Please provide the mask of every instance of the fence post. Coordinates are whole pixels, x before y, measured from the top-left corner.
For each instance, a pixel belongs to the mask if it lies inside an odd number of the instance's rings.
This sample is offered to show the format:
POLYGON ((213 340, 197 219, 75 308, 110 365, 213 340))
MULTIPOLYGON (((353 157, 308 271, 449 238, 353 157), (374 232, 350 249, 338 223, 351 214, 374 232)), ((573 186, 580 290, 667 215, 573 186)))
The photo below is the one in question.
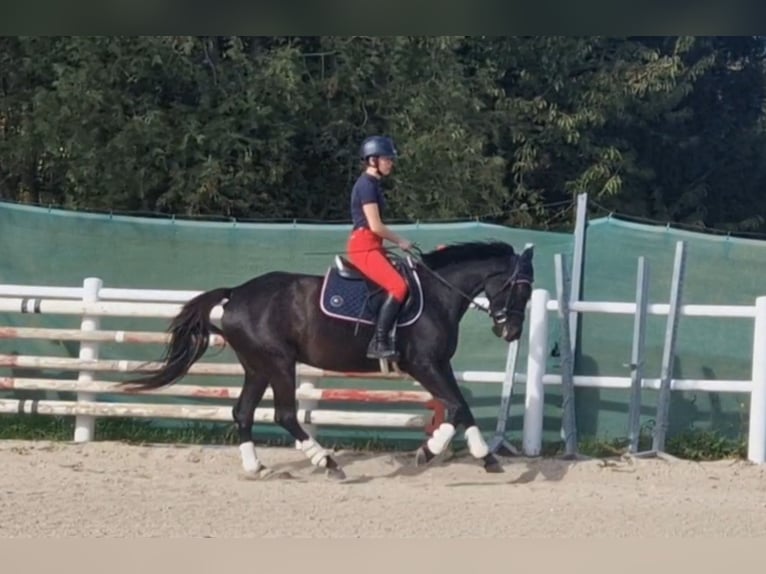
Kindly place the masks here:
POLYGON ((636 313, 634 321, 634 325, 630 367, 631 387, 629 402, 628 432, 629 440, 629 452, 633 454, 637 453, 639 448, 641 399, 644 367, 645 337, 648 301, 649 269, 644 256, 640 256, 638 260, 636 294, 636 313))
POLYGON ((766 463, 766 295, 756 298, 755 308, 754 331, 752 357, 752 387, 750 395, 750 408, 748 446, 748 460, 758 464, 766 463))
MULTIPOLYGON (((588 195, 585 192, 577 195, 576 221, 574 232, 574 245, 570 284, 570 289, 568 297, 570 303, 580 301, 582 297, 582 281, 586 242, 588 195)), ((581 322, 579 312, 570 312, 569 326, 570 336, 569 336, 571 352, 573 356, 572 360, 575 361, 579 352, 578 345, 578 328, 581 322)))
POLYGON ((543 289, 534 289, 531 298, 529 321, 529 349, 525 390, 525 403, 522 446, 523 454, 527 456, 539 456, 542 448, 542 440, 544 397, 543 377, 545 373, 548 348, 548 337, 547 308, 549 300, 549 293, 543 289))
POLYGON ((660 388, 657 400, 657 411, 652 448, 655 453, 664 452, 666 436, 669 423, 669 416, 671 385, 675 360, 675 354, 678 325, 679 321, 686 262, 685 241, 677 241, 676 246, 675 258, 671 286, 671 290, 661 368, 660 388))
MULTIPOLYGON (((87 442, 93 439, 95 423, 94 416, 76 416, 74 438, 74 442, 87 442)), ((92 303, 98 301, 100 290, 102 286, 102 279, 90 277, 83 280, 83 303, 92 303)), ((99 344, 95 342, 80 341, 79 360, 96 360, 98 356, 99 344)), ((81 321, 81 331, 93 331, 98 330, 100 322, 98 317, 84 314, 81 321)), ((93 381, 93 371, 81 370, 78 376, 78 383, 93 381)), ((94 398, 92 393, 85 393, 77 392, 77 401, 90 401, 94 398)))
POLYGON ((554 257, 555 277, 557 296, 561 343, 562 409, 562 428, 565 445, 565 457, 572 457, 576 456, 577 442, 575 401, 573 353, 570 338, 569 323, 570 319, 569 310, 570 286, 565 262, 561 254, 557 253, 554 257))

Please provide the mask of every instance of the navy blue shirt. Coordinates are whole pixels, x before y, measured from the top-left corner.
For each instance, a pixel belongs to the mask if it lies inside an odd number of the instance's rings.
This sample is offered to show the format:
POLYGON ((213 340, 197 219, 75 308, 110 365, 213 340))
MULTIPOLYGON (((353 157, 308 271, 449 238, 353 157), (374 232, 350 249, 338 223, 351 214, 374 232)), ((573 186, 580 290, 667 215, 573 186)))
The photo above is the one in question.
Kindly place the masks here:
POLYGON ((373 176, 366 173, 362 173, 353 186, 351 196, 351 213, 354 229, 361 228, 370 228, 362 208, 363 204, 370 203, 377 203, 382 219, 382 213, 385 206, 385 199, 381 189, 379 180, 373 176))

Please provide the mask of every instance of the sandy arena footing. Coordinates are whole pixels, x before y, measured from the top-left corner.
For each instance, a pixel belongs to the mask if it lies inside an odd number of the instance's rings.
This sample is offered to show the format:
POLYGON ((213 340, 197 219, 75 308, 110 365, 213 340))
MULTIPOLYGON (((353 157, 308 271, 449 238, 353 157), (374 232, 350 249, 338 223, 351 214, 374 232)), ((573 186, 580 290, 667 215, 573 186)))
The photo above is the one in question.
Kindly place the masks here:
POLYGON ((697 462, 631 458, 579 461, 515 458, 503 459, 504 474, 486 474, 480 464, 466 454, 421 470, 412 467, 413 454, 340 452, 336 454, 348 477, 345 482, 333 482, 312 467, 299 450, 257 447, 258 457, 274 471, 272 479, 254 480, 244 478, 237 448, 163 445, 135 446, 112 442, 70 443, 7 440, 0 443, 0 537, 75 536, 138 537, 318 537, 404 538, 415 537, 611 537, 766 536, 766 468, 741 461, 697 462))

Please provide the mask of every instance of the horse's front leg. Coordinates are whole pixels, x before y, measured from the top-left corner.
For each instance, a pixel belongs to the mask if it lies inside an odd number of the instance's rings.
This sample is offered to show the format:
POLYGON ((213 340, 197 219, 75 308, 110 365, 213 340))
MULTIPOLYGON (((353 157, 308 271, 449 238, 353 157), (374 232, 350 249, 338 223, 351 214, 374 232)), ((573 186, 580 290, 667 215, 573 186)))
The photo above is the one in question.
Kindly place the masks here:
POLYGON ((472 412, 458 385, 451 367, 448 362, 441 365, 432 364, 412 367, 409 372, 428 391, 436 398, 443 401, 448 412, 448 417, 416 451, 416 465, 426 464, 446 450, 460 427, 465 428, 465 436, 470 453, 476 458, 482 460, 487 472, 502 472, 502 468, 490 450, 479 429, 472 412))
POLYGON ((482 434, 476 422, 472 412, 459 387, 455 379, 451 369, 449 370, 449 379, 454 386, 460 405, 455 415, 455 425, 460 424, 466 429, 464 434, 470 454, 475 458, 481 460, 486 471, 493 473, 500 473, 504 472, 500 463, 491 451, 482 434))

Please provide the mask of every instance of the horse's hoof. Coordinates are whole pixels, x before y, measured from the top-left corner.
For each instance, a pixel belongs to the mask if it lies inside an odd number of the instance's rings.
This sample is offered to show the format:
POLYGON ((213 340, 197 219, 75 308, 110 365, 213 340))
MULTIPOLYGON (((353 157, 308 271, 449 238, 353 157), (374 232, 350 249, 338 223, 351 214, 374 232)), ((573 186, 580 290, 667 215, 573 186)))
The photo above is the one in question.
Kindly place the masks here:
POLYGON ((346 475, 343 470, 339 467, 330 468, 326 469, 326 477, 333 480, 342 480, 346 479, 346 475))
POLYGON ((423 446, 422 446, 417 449, 415 456, 415 466, 422 466, 426 465, 436 456, 423 446))
POLYGON ((487 473, 503 473, 504 469, 496 458, 490 454, 484 460, 484 468, 487 473))
POLYGON ((261 480, 270 478, 274 472, 270 468, 263 466, 256 470, 251 470, 243 471, 242 475, 245 480, 261 480))
POLYGON ((293 479, 297 478, 288 471, 276 471, 267 467, 263 466, 256 471, 243 471, 242 475, 243 479, 253 481, 262 480, 293 479))

